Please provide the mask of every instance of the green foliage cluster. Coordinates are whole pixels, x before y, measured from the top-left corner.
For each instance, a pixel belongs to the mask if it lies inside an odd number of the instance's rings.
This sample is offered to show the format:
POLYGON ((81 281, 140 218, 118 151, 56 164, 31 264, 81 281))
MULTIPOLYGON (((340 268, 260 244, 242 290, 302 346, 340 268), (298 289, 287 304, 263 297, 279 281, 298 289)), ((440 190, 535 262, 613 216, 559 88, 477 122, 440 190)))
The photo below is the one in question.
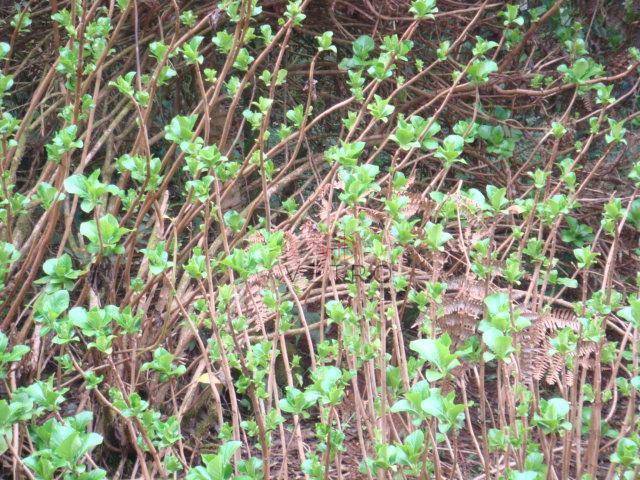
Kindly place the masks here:
MULTIPOLYGON (((0 31, 0 476, 35 479, 174 478, 201 480, 292 478, 298 474, 309 480, 342 478, 343 467, 358 478, 634 479, 639 477, 640 289, 638 234, 640 227, 640 164, 638 160, 640 56, 629 27, 605 44, 606 19, 596 7, 590 25, 572 2, 468 3, 427 0, 353 2, 347 15, 332 1, 330 19, 312 20, 320 7, 307 0, 223 0, 218 3, 72 0, 55 2, 17 2, 0 31), (622 70, 599 55, 595 46, 625 54, 622 70), (559 304, 571 318, 553 314, 559 304), (541 330, 542 345, 530 343, 541 330)), ((638 23, 629 1, 619 25, 638 23)))

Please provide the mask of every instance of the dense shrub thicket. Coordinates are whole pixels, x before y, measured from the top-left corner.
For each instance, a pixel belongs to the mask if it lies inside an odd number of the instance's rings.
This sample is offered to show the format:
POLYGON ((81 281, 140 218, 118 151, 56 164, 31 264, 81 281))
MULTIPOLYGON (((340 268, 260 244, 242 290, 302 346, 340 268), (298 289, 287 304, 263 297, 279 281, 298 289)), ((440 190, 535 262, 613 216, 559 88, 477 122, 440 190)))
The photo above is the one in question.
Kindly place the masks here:
POLYGON ((0 3, 0 202, 0 477, 49 480, 185 478, 191 480, 296 478, 315 479, 634 479, 640 476, 640 425, 638 420, 640 301, 639 249, 640 6, 632 0, 530 0, 525 2, 437 0, 170 0, 32 0, 0 3))

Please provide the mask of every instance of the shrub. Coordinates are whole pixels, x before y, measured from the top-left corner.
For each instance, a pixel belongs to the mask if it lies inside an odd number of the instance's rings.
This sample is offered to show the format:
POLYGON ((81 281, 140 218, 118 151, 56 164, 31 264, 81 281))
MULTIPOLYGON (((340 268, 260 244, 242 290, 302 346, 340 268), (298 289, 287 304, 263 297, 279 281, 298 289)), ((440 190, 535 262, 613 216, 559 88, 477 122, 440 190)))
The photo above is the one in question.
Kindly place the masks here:
POLYGON ((638 13, 630 2, 599 2, 585 11, 580 2, 463 3, 444 0, 324 1, 305 0, 192 2, 63 0, 56 2, 4 2, 0 42, 0 475, 36 479, 179 478, 208 480, 274 478, 464 478, 537 479, 637 478, 640 300, 638 266, 638 99, 640 52, 634 46, 638 13))

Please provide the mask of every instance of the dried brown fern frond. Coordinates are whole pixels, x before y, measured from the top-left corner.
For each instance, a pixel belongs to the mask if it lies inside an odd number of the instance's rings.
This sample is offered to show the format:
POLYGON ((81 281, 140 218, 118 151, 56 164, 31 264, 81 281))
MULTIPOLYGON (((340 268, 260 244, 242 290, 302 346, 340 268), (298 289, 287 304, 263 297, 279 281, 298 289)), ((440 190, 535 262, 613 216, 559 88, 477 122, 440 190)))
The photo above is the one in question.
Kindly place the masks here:
MULTIPOLYGON (((540 381, 543 377, 550 386, 561 382, 568 383, 573 382, 573 373, 565 368, 567 359, 557 353, 552 353, 552 345, 550 341, 562 329, 569 328, 577 334, 580 330, 580 322, 570 309, 553 309, 551 312, 534 317, 531 326, 527 330, 527 336, 523 338, 522 347, 524 364, 523 373, 525 378, 540 381)), ((590 357, 595 351, 596 344, 592 342, 581 343, 578 352, 570 355, 574 360, 579 362, 581 367, 588 367, 590 357)))
MULTIPOLYGON (((327 223, 330 219, 334 210, 333 205, 332 198, 330 198, 331 193, 333 189, 331 184, 323 184, 318 190, 318 194, 315 201, 316 204, 319 208, 319 220, 327 223)), ((335 185, 334 188, 338 188, 335 185)))
POLYGON ((420 212, 424 212, 432 206, 421 196, 423 195, 419 192, 408 192, 407 195, 409 200, 407 204, 403 210, 403 214, 408 218, 420 212))
POLYGON ((259 274, 250 278, 240 292, 240 299, 243 310, 243 312, 247 317, 250 327, 257 327, 260 331, 264 331, 265 325, 268 321, 271 315, 266 306, 262 300, 262 290, 267 287, 268 280, 268 276, 264 274, 259 274))
POLYGON ((457 342, 463 342, 471 336, 476 333, 478 323, 484 314, 484 299, 487 288, 483 283, 470 276, 458 276, 446 280, 447 292, 444 296, 441 308, 442 316, 436 320, 436 326, 449 334, 457 342))
POLYGON ((274 272, 277 277, 281 277, 290 272, 295 272, 297 275, 305 266, 305 259, 301 257, 301 244, 299 235, 287 231, 284 233, 285 239, 285 246, 281 261, 275 268, 274 272))
POLYGON ((580 324, 577 318, 571 310, 565 309, 553 309, 551 312, 537 316, 537 317, 529 329, 531 333, 531 340, 536 344, 540 344, 544 339, 548 337, 549 332, 554 332, 562 329, 568 327, 576 331, 578 331, 580 324))
MULTIPOLYGON (((521 331, 515 338, 515 343, 520 353, 520 367, 523 378, 528 381, 544 381, 550 385, 573 381, 572 372, 566 368, 567 359, 557 353, 552 353, 551 339, 562 329, 569 328, 577 334, 580 330, 580 321, 570 309, 553 309, 549 312, 540 314, 526 309, 520 309, 518 314, 529 320, 530 326, 521 331)), ((484 314, 484 298, 490 294, 501 290, 496 285, 479 281, 471 275, 452 277, 446 281, 447 287, 440 310, 441 315, 434 324, 444 332, 448 333, 455 343, 459 344, 478 332, 477 327, 484 314)), ((571 355, 582 367, 589 368, 589 359, 595 350, 595 344, 591 342, 581 344, 577 353, 571 355)))
POLYGON ((478 322, 482 317, 484 309, 482 301, 468 295, 463 291, 464 294, 458 294, 453 297, 445 297, 442 307, 443 315, 437 320, 436 326, 449 333, 452 337, 459 341, 463 341, 476 333, 478 322))
POLYGON ((474 275, 468 274, 470 275, 459 275, 446 280, 447 288, 447 292, 455 293, 457 297, 463 297, 473 299, 482 303, 486 295, 500 290, 493 283, 480 281, 474 275))

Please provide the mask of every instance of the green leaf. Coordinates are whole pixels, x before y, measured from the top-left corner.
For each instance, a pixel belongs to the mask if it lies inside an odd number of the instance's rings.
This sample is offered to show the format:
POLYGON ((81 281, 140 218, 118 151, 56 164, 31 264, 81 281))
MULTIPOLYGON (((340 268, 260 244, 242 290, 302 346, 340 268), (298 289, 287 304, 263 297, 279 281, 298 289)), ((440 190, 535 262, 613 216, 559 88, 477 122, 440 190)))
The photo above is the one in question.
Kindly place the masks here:
POLYGON ((368 35, 362 35, 352 43, 353 51, 356 57, 363 59, 367 59, 369 55, 375 47, 374 41, 372 37, 368 35))
POLYGON ((438 12, 438 8, 436 6, 436 0, 413 0, 410 7, 409 11, 413 14, 416 19, 431 19, 435 18, 434 14, 438 12))
POLYGON ((467 76, 471 82, 478 85, 483 84, 488 82, 490 74, 498 71, 498 67, 497 63, 492 60, 475 60, 467 70, 467 76))
POLYGON ((453 238, 452 235, 444 231, 444 227, 442 224, 438 223, 435 224, 429 221, 424 227, 425 237, 425 242, 428 247, 432 250, 437 251, 444 251, 444 246, 449 240, 453 238))
POLYGON ((489 348, 492 353, 498 360, 505 361, 509 355, 515 351, 512 345, 512 337, 504 334, 496 328, 489 328, 484 332, 482 337, 484 342, 489 348))
POLYGON ((436 339, 423 339, 415 340, 410 343, 411 350, 417 352, 421 359, 425 360, 434 366, 439 371, 435 374, 427 372, 427 379, 431 381, 437 380, 448 374, 451 370, 460 365, 460 361, 457 358, 458 352, 450 353, 451 339, 447 333, 436 339))
POLYGON ((168 140, 180 145, 181 149, 187 150, 192 138, 194 134, 193 130, 197 119, 197 115, 191 115, 189 116, 177 116, 172 119, 169 125, 165 126, 165 138, 168 140))
POLYGON ((0 42, 0 60, 3 60, 9 52, 10 50, 10 46, 8 43, 4 42, 0 42))

